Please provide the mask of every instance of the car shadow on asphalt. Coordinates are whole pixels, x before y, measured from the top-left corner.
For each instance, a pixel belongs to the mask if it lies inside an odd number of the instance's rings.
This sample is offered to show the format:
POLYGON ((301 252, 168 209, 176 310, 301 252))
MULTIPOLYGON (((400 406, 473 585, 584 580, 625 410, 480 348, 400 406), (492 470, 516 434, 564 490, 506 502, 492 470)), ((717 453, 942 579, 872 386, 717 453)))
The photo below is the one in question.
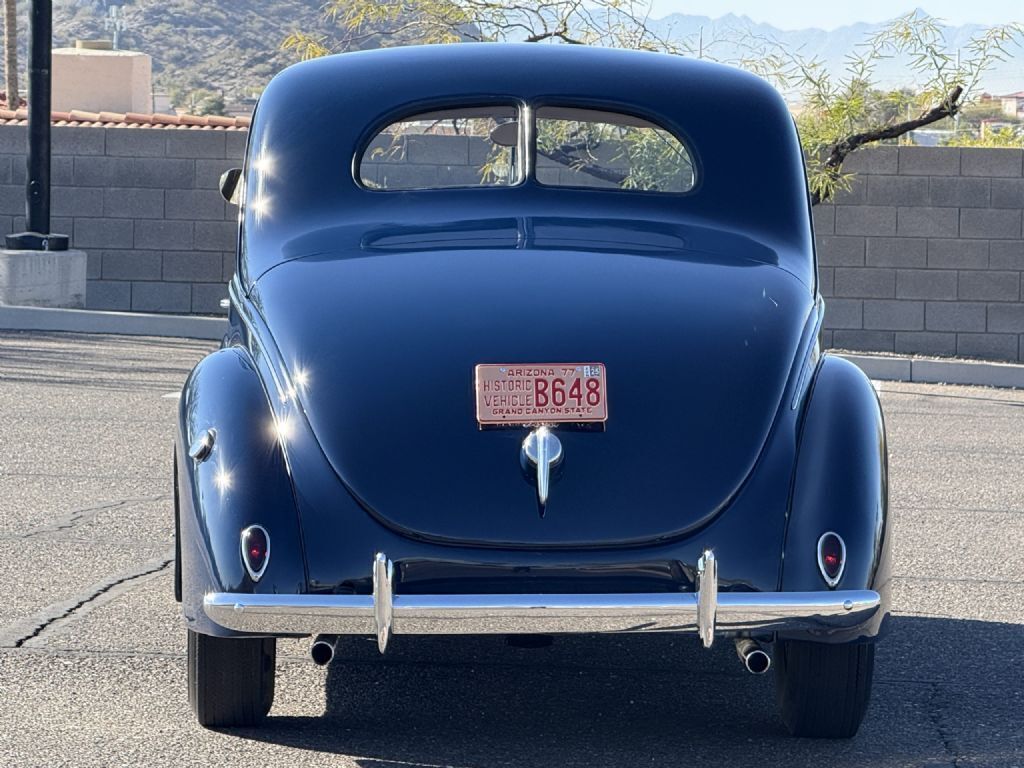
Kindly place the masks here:
POLYGON ((1020 625, 938 618, 894 617, 889 637, 879 646, 872 705, 858 737, 842 743, 788 738, 775 712, 772 673, 757 678, 743 671, 730 643, 721 641, 707 652, 693 638, 658 635, 565 637, 546 649, 512 648, 500 637, 395 638, 387 656, 379 658, 370 640, 346 640, 328 671, 325 715, 318 717, 270 716, 262 728, 233 731, 240 737, 315 751, 354 756, 360 768, 389 768, 396 765, 429 766, 609 766, 707 764, 747 765, 755 755, 760 764, 808 765, 820 760, 832 766, 949 763, 966 754, 988 765, 1015 764, 1024 752, 1024 741, 1017 718, 1024 699, 1024 628, 1020 625))

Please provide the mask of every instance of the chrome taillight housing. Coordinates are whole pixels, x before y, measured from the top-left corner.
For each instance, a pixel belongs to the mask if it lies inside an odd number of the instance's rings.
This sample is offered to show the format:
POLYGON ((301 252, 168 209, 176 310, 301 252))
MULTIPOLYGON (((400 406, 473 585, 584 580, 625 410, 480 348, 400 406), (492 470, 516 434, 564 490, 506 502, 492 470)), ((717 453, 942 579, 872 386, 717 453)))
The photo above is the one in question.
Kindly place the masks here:
POLYGON ((840 582, 845 566, 846 550, 844 541, 837 533, 829 531, 825 533, 819 538, 817 546, 817 563, 822 576, 828 586, 833 589, 840 582))
POLYGON ((240 541, 242 560, 247 572, 253 581, 258 581, 263 574, 269 562, 270 546, 269 534, 261 525, 251 525, 242 530, 240 541))

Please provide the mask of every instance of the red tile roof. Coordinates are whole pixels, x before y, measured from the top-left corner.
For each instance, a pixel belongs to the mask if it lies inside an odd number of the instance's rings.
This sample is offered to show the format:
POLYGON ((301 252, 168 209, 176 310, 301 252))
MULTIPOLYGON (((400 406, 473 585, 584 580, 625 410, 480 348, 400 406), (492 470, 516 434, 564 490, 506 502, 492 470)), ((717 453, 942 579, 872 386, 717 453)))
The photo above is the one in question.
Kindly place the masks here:
MULTIPOLYGON (((244 130, 248 128, 251 121, 249 117, 199 116, 195 115, 123 113, 105 112, 90 112, 79 110, 72 110, 68 112, 52 112, 51 121, 53 125, 63 126, 112 127, 207 130, 244 130)), ((13 110, 0 107, 0 125, 27 125, 28 110, 24 108, 13 110)))

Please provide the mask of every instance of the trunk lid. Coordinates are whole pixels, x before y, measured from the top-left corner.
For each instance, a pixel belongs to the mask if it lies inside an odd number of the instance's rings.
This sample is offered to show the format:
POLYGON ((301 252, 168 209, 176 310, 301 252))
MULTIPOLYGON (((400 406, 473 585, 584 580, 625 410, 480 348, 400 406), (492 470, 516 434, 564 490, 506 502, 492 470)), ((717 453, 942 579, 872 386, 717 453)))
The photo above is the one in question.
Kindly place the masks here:
POLYGON ((810 289, 778 266, 740 259, 724 260, 699 252, 675 253, 671 258, 603 250, 474 248, 399 250, 358 257, 318 256, 288 261, 261 277, 253 294, 293 378, 301 368, 306 383, 298 395, 316 437, 337 473, 368 513, 397 530, 422 538, 484 545, 577 547, 648 541, 680 534, 709 520, 726 505, 753 469, 774 421, 812 301, 810 289), (603 430, 556 429, 565 457, 554 476, 544 517, 539 514, 536 489, 519 461, 526 428, 478 429, 474 403, 474 367, 479 363, 539 363, 598 362, 606 365, 609 418, 603 430))

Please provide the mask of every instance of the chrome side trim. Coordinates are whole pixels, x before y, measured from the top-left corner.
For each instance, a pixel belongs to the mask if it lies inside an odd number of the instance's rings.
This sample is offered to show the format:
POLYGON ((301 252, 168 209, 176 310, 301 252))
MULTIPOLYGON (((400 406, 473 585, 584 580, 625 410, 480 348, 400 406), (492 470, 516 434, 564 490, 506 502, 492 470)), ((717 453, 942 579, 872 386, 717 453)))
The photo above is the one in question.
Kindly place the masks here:
POLYGON ((698 617, 698 632, 705 648, 710 648, 714 640, 718 597, 717 590, 718 585, 717 562, 712 550, 705 550, 697 564, 697 595, 698 617))
POLYGON ((391 634, 545 634, 605 632, 677 632, 698 634, 707 646, 717 636, 759 632, 792 631, 825 632, 856 627, 869 621, 880 608, 880 594, 870 590, 795 592, 717 592, 717 563, 709 550, 702 559, 701 590, 696 593, 586 594, 501 594, 393 595, 393 564, 380 552, 373 560, 374 595, 209 593, 204 597, 204 610, 211 620, 227 629, 258 634, 332 634, 377 635, 379 648, 385 649, 391 634))
POLYGON ((819 539, 816 546, 817 554, 817 563, 821 574, 825 582, 831 588, 835 588, 841 579, 845 570, 847 550, 843 538, 837 533, 833 531, 826 531, 819 539), (840 546, 840 568, 835 578, 830 578, 828 575, 822 559, 822 545, 825 539, 829 535, 835 536, 839 542, 840 546))
POLYGON ((378 648, 379 652, 383 654, 386 650, 392 629, 393 617, 393 564, 384 554, 378 552, 375 556, 373 569, 374 617, 378 648))
POLYGON ((801 351, 801 368, 791 403, 791 410, 795 410, 800 405, 810 385, 811 375, 814 371, 821 357, 821 353, 819 337, 824 315, 824 301, 820 297, 812 312, 812 330, 806 348, 801 351))

